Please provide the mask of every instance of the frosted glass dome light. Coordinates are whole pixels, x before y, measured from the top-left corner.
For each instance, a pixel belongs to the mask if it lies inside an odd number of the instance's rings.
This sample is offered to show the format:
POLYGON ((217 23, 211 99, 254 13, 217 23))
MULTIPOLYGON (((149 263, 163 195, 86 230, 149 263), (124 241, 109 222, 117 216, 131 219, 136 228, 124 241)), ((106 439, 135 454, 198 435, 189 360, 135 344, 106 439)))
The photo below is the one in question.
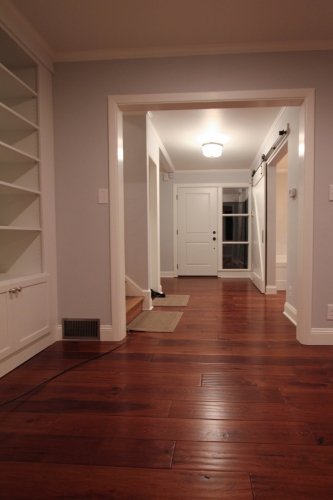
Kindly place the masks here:
POLYGON ((204 156, 211 158, 216 158, 222 155, 223 144, 212 142, 208 142, 210 143, 206 143, 202 144, 202 151, 204 156))

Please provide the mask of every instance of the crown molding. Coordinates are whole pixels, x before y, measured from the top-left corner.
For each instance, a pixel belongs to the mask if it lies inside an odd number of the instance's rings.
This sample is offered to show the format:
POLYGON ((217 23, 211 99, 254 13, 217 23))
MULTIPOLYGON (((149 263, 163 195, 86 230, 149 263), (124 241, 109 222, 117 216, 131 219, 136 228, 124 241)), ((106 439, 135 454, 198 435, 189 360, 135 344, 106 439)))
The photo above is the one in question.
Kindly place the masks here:
POLYGON ((16 39, 17 42, 36 60, 45 66, 49 70, 53 73, 53 61, 55 57, 55 53, 42 36, 37 32, 33 26, 19 10, 10 0, 2 0, 0 4, 0 23, 7 32, 16 39))
POLYGON ((250 53, 292 51, 314 51, 333 50, 333 40, 324 40, 322 41, 279 42, 257 43, 225 44, 221 45, 202 45, 166 47, 139 48, 123 49, 107 49, 83 51, 60 51, 55 53, 54 62, 68 62, 81 61, 141 58, 174 57, 229 54, 238 53, 250 53))

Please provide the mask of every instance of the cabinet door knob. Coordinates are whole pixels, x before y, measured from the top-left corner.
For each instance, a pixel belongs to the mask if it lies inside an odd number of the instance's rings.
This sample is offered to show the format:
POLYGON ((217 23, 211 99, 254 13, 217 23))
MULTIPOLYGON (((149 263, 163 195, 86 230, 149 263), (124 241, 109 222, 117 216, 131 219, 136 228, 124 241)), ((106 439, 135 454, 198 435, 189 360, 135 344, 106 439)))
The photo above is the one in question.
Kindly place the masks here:
POLYGON ((15 293, 16 292, 16 288, 13 288, 9 290, 9 293, 15 293))

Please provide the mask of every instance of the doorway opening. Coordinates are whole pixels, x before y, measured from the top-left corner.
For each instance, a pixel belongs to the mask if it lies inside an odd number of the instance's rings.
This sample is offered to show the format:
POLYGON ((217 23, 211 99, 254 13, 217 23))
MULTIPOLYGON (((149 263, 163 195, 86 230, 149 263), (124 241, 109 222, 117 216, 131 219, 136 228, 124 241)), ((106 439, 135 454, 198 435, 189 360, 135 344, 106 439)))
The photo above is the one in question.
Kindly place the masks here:
POLYGON ((111 284, 112 320, 113 338, 118 341, 126 336, 125 304, 119 299, 125 295, 124 274, 124 243, 122 182, 122 112, 147 111, 157 109, 192 109, 251 106, 255 105, 262 106, 272 105, 281 106, 301 106, 300 133, 304 146, 300 155, 300 170, 302 189, 299 198, 300 213, 298 235, 298 286, 299 292, 297 302, 297 308, 300 314, 300 319, 297 325, 297 339, 303 343, 311 343, 311 318, 312 278, 313 198, 314 110, 314 91, 310 89, 298 89, 294 90, 283 90, 240 92, 221 92, 213 93, 148 95, 124 96, 109 96, 109 161, 110 199, 111 271, 112 277, 111 284), (307 231, 305 231, 304 220, 307 220, 307 231))

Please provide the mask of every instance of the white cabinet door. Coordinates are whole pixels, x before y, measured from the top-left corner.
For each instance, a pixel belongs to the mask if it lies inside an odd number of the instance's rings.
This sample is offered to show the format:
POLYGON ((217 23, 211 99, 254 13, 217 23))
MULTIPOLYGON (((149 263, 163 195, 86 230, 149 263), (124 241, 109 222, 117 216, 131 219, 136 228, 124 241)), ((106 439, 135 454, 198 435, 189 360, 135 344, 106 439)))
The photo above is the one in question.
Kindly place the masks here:
POLYGON ((10 298, 7 289, 0 291, 0 359, 4 358, 10 354, 14 351, 15 343, 12 321, 10 298))
POLYGON ((23 347, 37 339, 49 331, 49 316, 48 293, 47 280, 22 286, 21 291, 16 293, 15 308, 15 343, 16 349, 23 347))
POLYGON ((17 282, 12 282, 1 286, 0 291, 0 359, 4 358, 16 351, 26 346, 50 331, 49 320, 48 285, 47 275, 39 278, 33 278, 28 280, 17 282))
POLYGON ((193 187, 191 188, 178 188, 178 275, 217 276, 217 187, 193 187))

